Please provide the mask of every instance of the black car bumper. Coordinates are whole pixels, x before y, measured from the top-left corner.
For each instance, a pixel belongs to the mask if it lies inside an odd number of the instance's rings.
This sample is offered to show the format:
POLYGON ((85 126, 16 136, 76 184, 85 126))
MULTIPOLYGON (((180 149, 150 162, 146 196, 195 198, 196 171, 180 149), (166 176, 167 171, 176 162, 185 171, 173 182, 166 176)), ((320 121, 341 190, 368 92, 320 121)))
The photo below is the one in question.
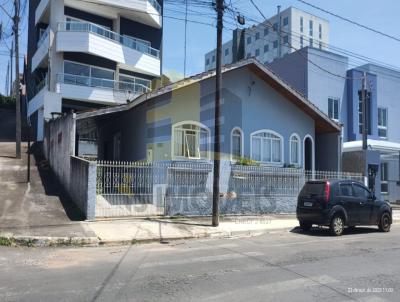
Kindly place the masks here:
POLYGON ((296 212, 297 219, 302 222, 310 223, 314 224, 323 225, 329 225, 330 223, 331 218, 330 211, 329 209, 314 209, 302 208, 298 208, 296 212))

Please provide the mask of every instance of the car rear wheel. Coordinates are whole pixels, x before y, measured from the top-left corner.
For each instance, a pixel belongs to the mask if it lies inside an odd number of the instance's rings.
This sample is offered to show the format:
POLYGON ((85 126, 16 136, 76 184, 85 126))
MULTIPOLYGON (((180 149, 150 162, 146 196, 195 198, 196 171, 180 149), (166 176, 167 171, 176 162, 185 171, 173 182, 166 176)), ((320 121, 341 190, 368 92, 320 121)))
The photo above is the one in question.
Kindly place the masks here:
POLYGON ((312 223, 304 222, 300 222, 300 228, 305 231, 309 231, 311 229, 312 225, 312 223))
POLYGON ((339 215, 335 215, 332 219, 330 225, 330 233, 335 236, 341 236, 343 232, 345 225, 345 223, 343 217, 339 215))
POLYGON ((385 232, 389 232, 390 230, 391 224, 390 220, 391 221, 389 213, 386 212, 382 214, 380 221, 378 226, 380 231, 385 232))

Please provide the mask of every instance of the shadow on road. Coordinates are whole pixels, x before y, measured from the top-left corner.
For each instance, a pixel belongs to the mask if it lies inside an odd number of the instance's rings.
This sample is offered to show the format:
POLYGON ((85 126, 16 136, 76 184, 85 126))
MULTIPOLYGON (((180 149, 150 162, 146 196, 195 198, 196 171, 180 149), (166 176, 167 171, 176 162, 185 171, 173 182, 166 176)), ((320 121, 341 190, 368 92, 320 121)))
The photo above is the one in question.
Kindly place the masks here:
MULTIPOLYGON (((314 227, 309 231, 303 231, 300 227, 296 227, 289 232, 293 233, 306 236, 323 237, 330 237, 331 235, 328 228, 326 227, 314 227)), ((353 229, 346 228, 343 233, 343 236, 350 235, 348 236, 355 235, 374 233, 379 233, 379 231, 376 227, 372 226, 368 227, 361 227, 351 228, 353 229)))

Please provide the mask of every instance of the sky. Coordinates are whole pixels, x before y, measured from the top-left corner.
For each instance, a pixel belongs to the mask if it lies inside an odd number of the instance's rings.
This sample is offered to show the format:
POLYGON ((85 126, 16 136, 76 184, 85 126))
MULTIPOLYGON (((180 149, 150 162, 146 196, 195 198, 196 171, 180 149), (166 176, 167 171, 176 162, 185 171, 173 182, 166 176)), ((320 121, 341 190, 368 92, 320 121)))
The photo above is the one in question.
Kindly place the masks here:
MULTIPOLYGON (((254 0, 265 16, 269 17, 276 14, 277 5, 281 5, 282 11, 291 5, 328 20, 330 24, 330 44, 334 46, 359 54, 377 61, 389 64, 400 69, 400 42, 382 36, 371 32, 312 8, 296 0, 254 0)), ((333 1, 321 0, 307 0, 308 2, 347 18, 376 29, 383 32, 400 38, 400 19, 398 15, 400 8, 400 0, 382 0, 378 2, 374 0, 337 0, 333 1)), ((204 54, 216 47, 215 11, 210 7, 200 7, 191 3, 195 0, 190 0, 188 8, 188 20, 186 28, 187 33, 186 46, 186 76, 204 71, 204 54)), ((164 20, 163 59, 163 72, 172 74, 176 77, 184 74, 185 16, 185 6, 177 4, 179 0, 164 0, 165 4, 164 20)), ((255 20, 263 21, 262 17, 252 5, 249 0, 225 0, 243 15, 255 20)), ((5 80, 9 58, 5 54, 8 50, 4 41, 0 41, 0 93, 4 94, 5 80)), ((228 41, 232 36, 232 29, 235 27, 232 14, 227 12, 224 19, 226 27, 223 40, 228 41)), ((27 14, 25 14, 22 24, 20 53, 25 55, 27 44, 27 14)), ((5 4, 11 10, 12 0, 0 0, 0 4, 5 4)), ((1 22, 7 26, 8 18, 0 11, 1 22)), ((354 60, 351 64, 362 64, 366 61, 354 60)), ((254 23, 247 20, 246 26, 250 26, 254 23)), ((10 38, 5 42, 10 46, 10 38)))

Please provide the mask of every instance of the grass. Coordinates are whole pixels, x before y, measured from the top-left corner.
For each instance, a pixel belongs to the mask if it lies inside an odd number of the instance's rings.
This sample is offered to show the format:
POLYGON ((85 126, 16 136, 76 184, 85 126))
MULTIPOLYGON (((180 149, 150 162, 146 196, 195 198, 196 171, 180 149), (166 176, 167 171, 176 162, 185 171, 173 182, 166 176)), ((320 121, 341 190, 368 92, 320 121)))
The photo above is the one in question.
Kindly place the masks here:
POLYGON ((13 244, 13 240, 9 238, 4 237, 0 237, 0 246, 11 246, 13 244))

